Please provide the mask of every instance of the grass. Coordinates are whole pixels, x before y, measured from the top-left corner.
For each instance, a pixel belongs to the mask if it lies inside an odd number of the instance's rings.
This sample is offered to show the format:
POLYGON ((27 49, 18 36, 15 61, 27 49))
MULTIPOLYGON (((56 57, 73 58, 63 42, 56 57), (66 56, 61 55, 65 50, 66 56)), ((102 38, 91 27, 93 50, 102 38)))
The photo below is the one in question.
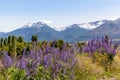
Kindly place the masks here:
POLYGON ((107 65, 108 64, 104 62, 106 59, 105 60, 106 56, 100 56, 102 55, 98 53, 96 58, 97 58, 96 61, 93 61, 93 57, 92 57, 87 53, 82 54, 78 54, 76 57, 77 61, 77 63, 74 70, 75 72, 75 79, 78 80, 120 80, 120 50, 118 50, 116 55, 115 55, 113 60, 111 64, 107 65), (107 67, 107 70, 105 70, 105 67, 107 67), (101 63, 102 61, 102 65, 101 63))

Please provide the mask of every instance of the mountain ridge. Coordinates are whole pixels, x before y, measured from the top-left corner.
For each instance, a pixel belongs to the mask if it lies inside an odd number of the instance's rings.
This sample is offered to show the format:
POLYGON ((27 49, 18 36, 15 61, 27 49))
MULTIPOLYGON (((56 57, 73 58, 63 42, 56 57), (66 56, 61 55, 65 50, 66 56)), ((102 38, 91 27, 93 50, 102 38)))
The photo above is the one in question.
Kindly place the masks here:
POLYGON ((110 37, 114 39, 115 38, 120 38, 119 36, 120 34, 120 17, 119 19, 113 20, 105 20, 92 22, 81 24, 73 24, 69 26, 67 26, 64 30, 60 31, 55 30, 55 28, 53 28, 45 23, 41 22, 32 23, 32 24, 30 23, 26 25, 25 25, 22 27, 7 33, 0 32, 0 37, 7 37, 8 35, 23 36, 26 41, 30 41, 33 34, 38 35, 38 39, 41 40, 49 40, 47 41, 58 39, 62 39, 66 41, 72 42, 81 41, 87 40, 94 37, 99 37, 97 36, 101 37, 105 35, 109 35, 110 37), (86 27, 81 26, 83 25, 86 26, 86 27))

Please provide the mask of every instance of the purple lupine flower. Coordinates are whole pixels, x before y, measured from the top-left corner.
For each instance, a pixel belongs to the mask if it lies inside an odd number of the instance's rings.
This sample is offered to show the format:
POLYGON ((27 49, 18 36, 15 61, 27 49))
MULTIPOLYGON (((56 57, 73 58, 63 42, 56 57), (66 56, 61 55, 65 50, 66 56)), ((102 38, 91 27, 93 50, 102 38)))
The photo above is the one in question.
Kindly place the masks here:
POLYGON ((26 51, 25 47, 22 52, 23 54, 24 57, 26 53, 26 51))
POLYGON ((66 51, 62 54, 65 55, 63 57, 63 61, 66 62, 67 62, 67 58, 68 56, 66 51))
POLYGON ((96 51, 96 47, 94 45, 92 48, 92 52, 95 52, 96 51))
POLYGON ((54 47, 57 41, 55 39, 52 44, 52 47, 54 47))
POLYGON ((46 68, 50 66, 51 64, 51 55, 46 55, 45 57, 44 55, 43 64, 45 67, 46 68))
POLYGON ((77 62, 77 60, 73 60, 71 64, 71 69, 74 67, 77 62))
POLYGON ((60 63, 56 63, 58 64, 55 64, 55 66, 54 70, 57 76, 57 72, 58 73, 60 68, 61 68, 62 65, 60 63))
POLYGON ((21 69, 26 69, 26 63, 23 61, 19 62, 21 63, 20 66, 21 69))
POLYGON ((101 53, 103 51, 99 48, 98 47, 98 52, 101 53))
POLYGON ((100 48, 101 44, 100 45, 100 41, 98 41, 97 48, 100 48))
POLYGON ((91 44, 89 40, 87 45, 88 47, 92 45, 91 44))
POLYGON ((35 52, 34 51, 30 51, 30 58, 35 58, 35 52))
POLYGON ((118 44, 117 42, 114 46, 114 49, 117 49, 118 48, 118 44))
POLYGON ((114 48, 112 51, 113 56, 114 55, 116 54, 116 50, 114 48))
POLYGON ((13 62, 10 56, 9 57, 7 53, 4 53, 4 56, 2 60, 3 66, 6 68, 8 68, 12 66, 13 62))
POLYGON ((62 50, 65 50, 67 46, 67 43, 64 43, 62 46, 62 50))
POLYGON ((23 58, 19 60, 16 64, 16 68, 25 69, 26 69, 27 65, 23 58))
POLYGON ((86 52, 86 50, 85 46, 82 46, 82 53, 86 52))
POLYGON ((50 51, 50 49, 48 45, 46 47, 46 53, 47 55, 50 51))
POLYGON ((112 41, 107 37, 102 37, 102 39, 101 40, 95 39, 88 41, 88 44, 84 46, 82 46, 82 52, 86 52, 91 54, 91 56, 93 52, 98 51, 102 53, 107 52, 105 53, 110 53, 115 54, 116 50, 118 46, 118 44, 114 44, 116 45, 112 46, 112 41))
POLYGON ((32 68, 37 68, 40 64, 40 58, 38 56, 37 59, 33 60, 32 64, 32 68))
POLYGON ((26 71, 26 75, 29 76, 30 76, 30 71, 28 71, 30 70, 26 71))

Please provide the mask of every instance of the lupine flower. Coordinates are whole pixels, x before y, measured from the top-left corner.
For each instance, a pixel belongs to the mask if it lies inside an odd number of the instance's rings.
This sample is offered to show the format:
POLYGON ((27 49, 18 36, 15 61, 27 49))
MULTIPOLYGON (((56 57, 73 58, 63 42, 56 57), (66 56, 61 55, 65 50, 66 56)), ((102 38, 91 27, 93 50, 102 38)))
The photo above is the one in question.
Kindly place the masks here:
POLYGON ((26 63, 22 57, 16 64, 16 68, 25 69, 26 69, 27 66, 26 63))
MULTIPOLYGON (((24 69, 26 72, 26 76, 36 75, 38 72, 37 70, 41 64, 44 68, 48 69, 46 68, 50 69, 49 68, 54 72, 51 72, 51 75, 55 78, 53 79, 58 78, 55 76, 58 76, 60 71, 64 71, 63 72, 62 74, 66 74, 66 71, 71 68, 71 74, 73 69, 73 68, 76 63, 74 59, 75 58, 75 54, 79 52, 80 50, 77 44, 73 45, 69 48, 67 48, 67 44, 65 42, 62 48, 62 50, 60 50, 59 46, 58 48, 54 47, 56 43, 56 41, 54 41, 51 47, 49 44, 49 43, 44 44, 46 45, 42 45, 42 49, 38 49, 40 50, 38 52, 33 50, 31 50, 29 54, 24 54, 26 53, 26 49, 23 50, 23 54, 21 58, 20 59, 16 59, 16 61, 14 63, 13 67, 17 68, 18 69, 24 69), (65 70, 64 68, 65 66, 65 70)), ((11 58, 11 57, 6 54, 4 54, 4 56, 3 61, 2 61, 5 68, 8 68, 12 66, 13 62, 11 58)), ((85 49, 84 51, 86 51, 86 46, 85 49)), ((88 50, 89 52, 89 48, 88 46, 88 50)), ((91 46, 91 43, 90 44, 91 46)))
POLYGON ((55 39, 52 44, 52 47, 54 47, 57 41, 55 39))
POLYGON ((13 62, 10 56, 9 57, 7 53, 5 53, 2 61, 4 67, 7 68, 11 67, 13 63, 13 62))
POLYGON ((115 54, 116 52, 116 50, 118 46, 118 44, 115 44, 112 48, 112 41, 107 37, 104 38, 103 36, 101 40, 99 40, 97 39, 99 38, 88 41, 88 44, 86 46, 82 46, 82 52, 85 53, 90 53, 91 54, 95 52, 95 51, 99 51, 100 53, 103 52, 101 53, 105 52, 111 54, 115 54))

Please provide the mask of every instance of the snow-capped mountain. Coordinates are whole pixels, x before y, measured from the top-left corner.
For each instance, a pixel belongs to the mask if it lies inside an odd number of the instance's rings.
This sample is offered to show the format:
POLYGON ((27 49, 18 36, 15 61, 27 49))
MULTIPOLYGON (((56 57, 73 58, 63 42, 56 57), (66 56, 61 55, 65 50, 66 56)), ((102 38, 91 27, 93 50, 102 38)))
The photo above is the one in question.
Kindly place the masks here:
MULTIPOLYGON (((103 21, 98 21, 86 23, 76 24, 77 25, 81 28, 89 30, 91 30, 98 27, 108 21, 109 20, 101 20, 103 21)), ((25 25, 21 28, 20 29, 28 28, 33 27, 40 27, 47 26, 47 24, 42 22, 39 22, 35 23, 29 23, 26 25, 25 25)), ((71 26, 65 26, 61 25, 56 27, 54 26, 55 27, 51 26, 50 27, 57 31, 62 31, 68 29, 66 28, 75 27, 73 26, 69 25, 71 26)))
POLYGON ((29 41, 31 40, 31 36, 34 34, 38 35, 38 39, 41 40, 48 40, 63 39, 65 41, 69 41, 73 42, 87 40, 94 37, 99 37, 97 36, 101 37, 107 34, 108 35, 112 38, 114 39, 115 38, 120 39, 119 34, 120 36, 120 17, 119 19, 113 20, 105 20, 92 22, 86 23, 77 24, 73 24, 69 26, 65 27, 64 26, 56 27, 50 26, 42 22, 32 23, 28 23, 28 24, 23 26, 23 27, 12 31, 7 33, 0 33, 0 37, 7 37, 8 35, 23 36, 25 40, 25 41, 29 41))
MULTIPOLYGON (((94 29, 107 22, 109 20, 100 20, 102 21, 98 21, 85 23, 75 24, 77 25, 81 28, 85 29, 90 30, 94 29)), ((72 25, 68 26, 63 26, 61 25, 57 27, 51 27, 55 30, 58 31, 62 31, 72 27, 76 27, 72 25)))
POLYGON ((40 27, 47 26, 47 24, 42 22, 39 22, 35 23, 29 23, 26 25, 25 25, 21 28, 20 29, 28 28, 33 27, 40 27))
POLYGON ((58 31, 62 31, 66 29, 68 27, 61 25, 57 27, 51 27, 55 30, 58 31))
POLYGON ((41 40, 48 40, 57 39, 58 35, 58 32, 46 24, 42 22, 36 22, 38 23, 34 23, 30 24, 30 23, 26 25, 25 25, 21 28, 15 30, 7 33, 3 36, 6 37, 9 35, 10 35, 21 36, 19 35, 23 36, 26 41, 30 41, 31 39, 31 37, 33 34, 38 35, 40 41, 41 40))
POLYGON ((86 23, 83 23, 79 24, 79 27, 84 28, 88 30, 91 30, 96 28, 108 21, 109 20, 101 20, 103 21, 98 21, 86 23))

